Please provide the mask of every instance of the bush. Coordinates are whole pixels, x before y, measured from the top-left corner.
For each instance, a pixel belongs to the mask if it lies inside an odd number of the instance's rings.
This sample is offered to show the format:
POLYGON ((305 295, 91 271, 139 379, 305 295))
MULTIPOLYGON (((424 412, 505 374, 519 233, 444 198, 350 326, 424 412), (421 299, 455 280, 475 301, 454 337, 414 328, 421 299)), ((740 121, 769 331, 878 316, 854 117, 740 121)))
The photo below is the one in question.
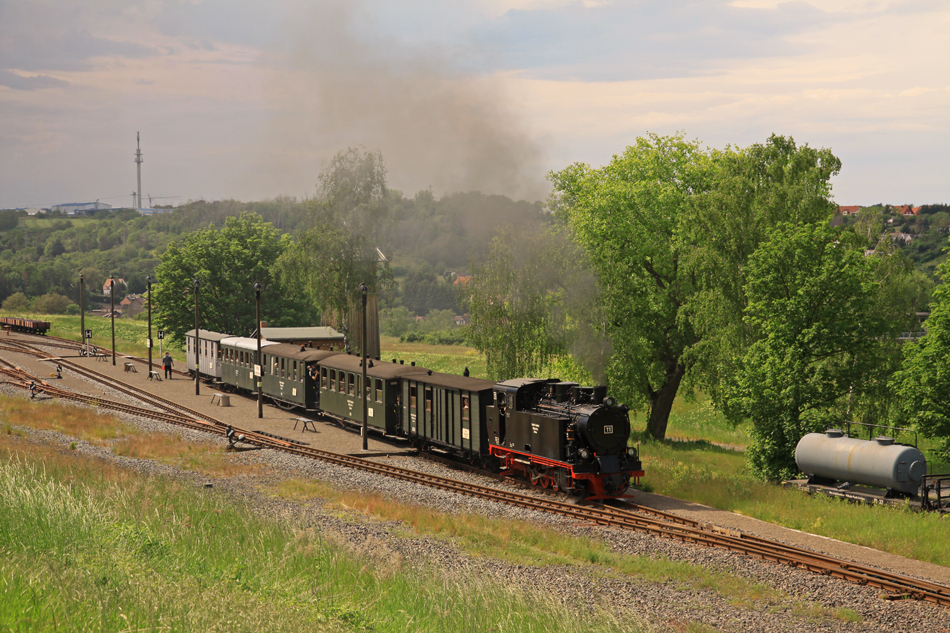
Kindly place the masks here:
POLYGON ((40 314, 65 314, 67 307, 72 303, 70 299, 63 295, 55 293, 48 293, 35 299, 33 305, 33 310, 40 314))
POLYGON ((21 292, 17 292, 10 296, 3 302, 2 307, 3 310, 9 312, 19 312, 28 310, 30 306, 30 301, 25 294, 21 292))
POLYGON ((80 314, 80 306, 74 303, 70 303, 70 304, 66 306, 65 315, 76 316, 80 314))

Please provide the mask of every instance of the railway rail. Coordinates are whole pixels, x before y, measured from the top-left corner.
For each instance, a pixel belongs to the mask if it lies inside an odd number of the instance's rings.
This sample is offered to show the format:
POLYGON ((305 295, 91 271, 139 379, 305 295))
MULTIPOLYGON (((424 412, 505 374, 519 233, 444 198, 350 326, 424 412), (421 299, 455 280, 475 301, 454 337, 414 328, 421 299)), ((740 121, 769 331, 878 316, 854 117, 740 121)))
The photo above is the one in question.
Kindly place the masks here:
POLYGON ((12 383, 27 388, 31 381, 40 385, 44 392, 58 398, 131 413, 222 436, 233 430, 234 434, 243 436, 240 442, 261 448, 267 448, 464 495, 545 513, 554 514, 589 524, 641 532, 694 544, 715 547, 884 590, 888 599, 911 598, 950 608, 950 587, 822 554, 774 541, 737 532, 634 504, 614 505, 579 505, 541 496, 515 493, 485 486, 432 475, 355 456, 325 451, 271 435, 237 428, 171 401, 130 387, 119 381, 27 344, 0 345, 0 348, 32 355, 43 360, 59 362, 91 379, 98 380, 159 410, 149 409, 94 396, 78 395, 36 378, 6 361, 0 361, 0 373, 12 378, 12 383))

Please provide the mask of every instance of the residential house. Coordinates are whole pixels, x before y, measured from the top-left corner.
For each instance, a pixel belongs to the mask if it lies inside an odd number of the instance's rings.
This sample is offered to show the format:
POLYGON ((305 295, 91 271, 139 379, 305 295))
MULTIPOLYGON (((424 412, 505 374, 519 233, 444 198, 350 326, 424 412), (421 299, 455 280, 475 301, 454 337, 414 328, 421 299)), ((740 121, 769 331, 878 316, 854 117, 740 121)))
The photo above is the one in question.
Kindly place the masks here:
POLYGON ((120 304, 123 313, 129 317, 133 317, 145 310, 146 306, 146 300, 142 296, 135 294, 126 295, 121 301, 120 304))
POLYGON ((856 206, 839 206, 839 213, 844 216, 854 215, 858 213, 862 208, 861 206, 854 205, 856 206))
MULTIPOLYGON (((103 284, 103 290, 102 294, 106 296, 110 296, 111 292, 111 287, 112 279, 107 277, 103 284)), ((116 287, 117 291, 120 287, 127 287, 128 285, 124 279, 119 278, 115 280, 116 287)))

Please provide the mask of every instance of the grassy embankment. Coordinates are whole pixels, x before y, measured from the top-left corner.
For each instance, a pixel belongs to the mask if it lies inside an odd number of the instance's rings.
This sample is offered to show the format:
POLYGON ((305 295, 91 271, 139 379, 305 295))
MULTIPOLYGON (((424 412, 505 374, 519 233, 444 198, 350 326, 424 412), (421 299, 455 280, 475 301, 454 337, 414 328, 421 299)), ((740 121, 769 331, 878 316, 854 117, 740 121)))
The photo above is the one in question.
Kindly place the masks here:
MULTIPOLYGON (((948 523, 934 515, 920 514, 907 510, 855 506, 824 498, 810 497, 758 481, 747 472, 741 448, 750 442, 747 423, 735 428, 713 409, 707 399, 700 397, 694 403, 678 399, 671 415, 667 442, 643 442, 641 453, 647 474, 643 482, 646 489, 662 494, 727 510, 794 528, 943 565, 950 566, 950 542, 943 537, 948 523)), ((393 339, 383 338, 384 358, 398 358, 440 371, 460 374, 466 365, 475 377, 485 376, 485 358, 470 348, 451 346, 431 346, 418 343, 400 344, 393 339)), ((119 337, 120 327, 117 319, 117 346, 119 350, 145 355, 144 343, 140 352, 134 352, 135 340, 145 341, 145 323, 132 321, 124 322, 121 330, 129 339, 119 337)), ((78 317, 39 317, 52 321, 56 335, 78 337, 78 317)), ((933 472, 950 472, 950 464, 932 463, 933 472)), ((644 417, 634 417, 634 428, 643 428, 644 417)), ((110 322, 102 318, 107 335, 110 322)), ((920 446, 927 453, 928 444, 920 446)))
MULTIPOLYGON (((99 460, 20 439, 20 425, 55 430, 123 454, 152 458, 213 477, 239 473, 243 468, 218 446, 191 446, 140 433, 115 418, 72 406, 0 397, 0 546, 0 584, 6 597, 0 611, 0 628, 22 630, 144 630, 491 631, 639 631, 637 623, 616 615, 610 593, 596 606, 558 602, 542 588, 519 590, 476 574, 415 568, 380 541, 358 546, 289 522, 264 519, 234 501, 177 480, 139 475, 99 460)), ((784 612, 794 619, 858 621, 858 614, 797 599, 733 575, 686 563, 610 553, 603 545, 518 522, 491 520, 475 515, 450 515, 339 490, 323 483, 293 479, 269 484, 261 493, 307 502, 322 498, 344 520, 401 520, 409 537, 421 534, 450 540, 461 550, 478 557, 486 552, 521 565, 572 565, 597 578, 630 577, 715 593, 738 605, 784 612)), ((701 623, 670 622, 679 631, 707 631, 701 623)))

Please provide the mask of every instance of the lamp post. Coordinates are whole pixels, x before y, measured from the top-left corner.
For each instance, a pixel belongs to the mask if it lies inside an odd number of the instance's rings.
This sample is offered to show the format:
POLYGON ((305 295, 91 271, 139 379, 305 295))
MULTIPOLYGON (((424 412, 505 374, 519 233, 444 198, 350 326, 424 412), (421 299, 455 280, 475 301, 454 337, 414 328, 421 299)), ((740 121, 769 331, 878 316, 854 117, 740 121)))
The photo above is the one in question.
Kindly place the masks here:
POLYGON ((255 282, 253 287, 255 291, 256 307, 257 343, 257 365, 255 369, 257 383, 258 401, 258 417, 263 419, 263 400, 262 391, 263 365, 261 353, 261 338, 262 336, 261 329, 260 299, 262 286, 259 282, 255 282))
POLYGON ((368 435, 367 386, 367 364, 366 347, 367 325, 367 296, 368 288, 365 283, 361 283, 358 290, 361 294, 362 320, 361 343, 362 388, 362 426, 361 430, 362 438, 362 451, 368 451, 368 435))
POLYGON ((84 323, 84 281, 83 274, 80 272, 80 306, 81 320, 80 329, 81 327, 80 336, 80 340, 82 344, 81 350, 86 350, 86 343, 84 323))
POLYGON ((114 367, 116 364, 115 340, 114 313, 114 295, 115 279, 113 275, 110 279, 110 294, 111 296, 110 309, 112 344, 112 363, 114 367))
POLYGON ((147 347, 148 349, 148 375, 151 379, 153 368, 152 332, 151 309, 151 293, 152 279, 150 275, 146 277, 147 285, 147 300, 148 322, 147 347))
POLYGON ((197 277, 193 280, 194 288, 195 318, 195 394, 200 395, 199 379, 200 367, 200 361, 199 350, 200 346, 199 325, 198 297, 200 282, 197 277))

